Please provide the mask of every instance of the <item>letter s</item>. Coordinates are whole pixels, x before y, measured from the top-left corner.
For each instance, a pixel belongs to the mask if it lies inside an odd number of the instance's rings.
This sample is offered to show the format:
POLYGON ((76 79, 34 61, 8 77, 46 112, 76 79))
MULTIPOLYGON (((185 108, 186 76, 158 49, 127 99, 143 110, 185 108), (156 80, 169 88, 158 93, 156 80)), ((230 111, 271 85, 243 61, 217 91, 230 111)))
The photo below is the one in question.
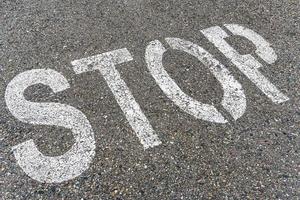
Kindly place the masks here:
POLYGON ((71 130, 75 138, 75 142, 71 148, 63 155, 51 157, 43 155, 37 148, 33 140, 28 140, 13 147, 13 152, 17 162, 26 174, 37 181, 51 183, 57 183, 69 180, 78 176, 88 168, 95 154, 95 145, 94 134, 91 126, 85 115, 80 111, 68 105, 57 103, 39 103, 27 101, 23 94, 25 89, 36 84, 43 84, 48 86, 56 93, 69 88, 69 85, 65 77, 56 71, 49 69, 34 69, 22 73, 16 76, 8 85, 6 89, 5 96, 6 105, 14 117, 23 122, 38 125, 61 126, 71 130))

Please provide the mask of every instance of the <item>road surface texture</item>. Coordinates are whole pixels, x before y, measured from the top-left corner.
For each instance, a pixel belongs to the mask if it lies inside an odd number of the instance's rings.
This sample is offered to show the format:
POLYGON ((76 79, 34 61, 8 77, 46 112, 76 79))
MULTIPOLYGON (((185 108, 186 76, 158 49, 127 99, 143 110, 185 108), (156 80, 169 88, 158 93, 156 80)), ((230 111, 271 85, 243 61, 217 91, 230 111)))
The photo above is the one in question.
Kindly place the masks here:
MULTIPOLYGON (((15 0, 11 1, 1 0, 0 5, 0 172, 0 199, 6 200, 15 199, 196 199, 300 199, 300 18, 300 0, 182 0, 174 1, 127 0, 63 1, 51 0, 31 1, 15 0), (52 69, 63 75, 70 85, 68 89, 55 93, 49 86, 38 84, 26 88, 24 95, 27 100, 33 102, 51 102, 72 106, 83 113, 93 129, 95 142, 95 154, 87 169, 75 178, 57 183, 38 181, 26 174, 17 162, 12 147, 32 139, 42 154, 51 157, 65 154, 73 145, 75 140, 71 130, 61 126, 39 125, 25 122, 16 118, 9 110, 5 97, 6 86, 19 74, 32 69, 52 69), (279 90, 290 99, 281 103, 276 103, 267 96, 216 47, 200 31, 215 26, 224 27, 224 24, 239 24, 256 32, 269 42, 277 55, 277 61, 271 64, 258 60, 264 65, 258 70, 279 90), (80 59, 127 47, 133 59, 115 66, 162 144, 149 148, 144 148, 117 101, 108 84, 99 71, 92 71, 76 74, 71 62, 80 59), (179 108, 161 89, 147 67, 145 56, 146 47, 153 40, 159 40, 167 50, 163 57, 163 65, 168 74, 185 93, 200 102, 213 105, 228 119, 228 123, 216 123, 199 119, 179 108), (247 106, 244 114, 236 120, 221 106, 224 92, 219 82, 207 67, 192 55, 176 50, 171 49, 165 39, 169 37, 180 38, 201 46, 228 69, 242 87, 246 98, 247 106)), ((244 37, 234 36, 226 40, 241 54, 255 54, 256 46, 244 37)))

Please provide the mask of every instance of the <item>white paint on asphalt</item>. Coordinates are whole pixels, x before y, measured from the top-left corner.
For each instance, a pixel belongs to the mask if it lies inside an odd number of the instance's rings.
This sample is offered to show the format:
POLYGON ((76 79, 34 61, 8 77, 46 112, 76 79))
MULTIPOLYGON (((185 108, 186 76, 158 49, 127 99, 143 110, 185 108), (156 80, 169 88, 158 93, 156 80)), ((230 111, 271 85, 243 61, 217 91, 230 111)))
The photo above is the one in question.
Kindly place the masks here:
MULTIPOLYGON (((145 55, 148 68, 157 83, 169 99, 170 98, 179 108, 199 119, 219 123, 226 123, 227 121, 215 107, 211 105, 202 103, 185 94, 168 74, 164 68, 162 63, 163 55, 166 50, 158 40, 153 41, 147 46, 145 55)), ((201 47, 188 41, 177 38, 166 38, 167 43, 174 49, 182 51, 192 55, 197 58, 210 70, 223 87, 224 93, 222 101, 222 106, 232 115, 235 120, 241 117, 244 113, 246 109, 246 99, 241 85, 230 73, 225 66, 220 63, 214 57, 201 47)))
MULTIPOLYGON (((278 90, 264 75, 259 72, 259 68, 264 66, 259 62, 250 54, 245 55, 241 55, 231 46, 226 42, 225 38, 230 37, 227 33, 218 26, 214 27, 208 28, 201 31, 209 41, 213 43, 223 54, 231 60, 233 64, 253 82, 262 92, 270 98, 273 102, 278 104, 289 100, 289 98, 278 90)), ((257 49, 256 52, 260 57, 268 63, 274 63, 277 57, 274 51, 270 46, 270 44, 266 41, 259 35, 255 32, 235 24, 225 25, 233 34, 243 36, 253 42, 257 49)))
MULTIPOLYGON (((31 102, 25 99, 24 92, 28 87, 38 84, 48 85, 54 93, 64 91, 70 87, 65 77, 56 71, 49 69, 36 69, 23 72, 11 80, 6 89, 5 94, 6 105, 14 117, 25 123, 37 125, 60 126, 71 130, 76 141, 67 152, 60 156, 45 156, 40 152, 32 139, 19 144, 13 147, 13 152, 18 164, 28 176, 40 182, 57 183, 72 179, 82 174, 89 166, 95 154, 95 143, 93 130, 86 116, 79 110, 69 105, 54 103, 31 102)), ((128 49, 124 48, 89 57, 72 61, 75 73, 78 74, 98 70, 106 81, 122 111, 145 149, 158 146, 161 142, 142 110, 116 68, 116 65, 134 60, 128 49)), ((156 40, 149 43, 146 49, 145 56, 147 67, 156 82, 169 99, 173 101, 178 107, 196 118, 216 123, 224 123, 228 122, 213 105, 204 104, 194 99, 182 91, 173 79, 168 74, 163 65, 163 56, 166 51, 160 41, 156 40)), ((221 104, 236 121, 246 112, 246 98, 242 86, 233 76, 228 69, 217 60, 208 52, 201 47, 189 41, 177 38, 165 38, 172 49, 182 51, 196 57, 203 65, 209 69, 222 86, 224 92, 221 104)), ((241 55, 224 40, 229 36, 221 27, 216 26, 201 31, 215 46, 265 94, 275 103, 281 103, 290 99, 283 94, 265 77, 258 70, 262 65, 251 55, 241 55)), ((268 64, 274 63, 277 59, 277 55, 268 42, 254 31, 235 24, 228 24, 224 26, 234 35, 238 35, 247 38, 256 46, 256 54, 268 64)))
POLYGON ((269 64, 273 64, 277 59, 277 56, 275 52, 271 47, 269 42, 266 41, 263 37, 252 30, 236 24, 226 24, 224 25, 232 34, 244 37, 251 41, 256 47, 256 54, 262 59, 269 64))
POLYGON ((106 81, 114 96, 117 102, 121 108, 144 148, 145 149, 151 147, 158 146, 161 142, 158 137, 155 133, 150 123, 142 111, 139 105, 131 93, 129 88, 121 77, 115 66, 115 65, 119 64, 133 60, 132 56, 126 48, 120 49, 89 57, 73 61, 71 62, 74 67, 74 71, 78 74, 90 71, 99 70, 102 75, 106 81))
POLYGON ((83 173, 89 166, 95 154, 95 147, 94 134, 91 126, 85 115, 80 111, 68 105, 57 103, 39 103, 27 101, 24 96, 24 91, 32 85, 41 84, 49 86, 55 93, 60 92, 69 88, 69 84, 63 75, 51 69, 38 69, 24 72, 16 76, 8 85, 6 89, 5 96, 6 104, 12 115, 21 121, 27 123, 38 125, 60 126, 71 130, 75 138, 75 142, 69 150, 64 154, 60 156, 56 156, 52 157, 43 155, 38 149, 32 140, 26 141, 13 147, 13 152, 17 162, 26 174, 32 178, 41 182, 56 183, 72 179, 83 173))

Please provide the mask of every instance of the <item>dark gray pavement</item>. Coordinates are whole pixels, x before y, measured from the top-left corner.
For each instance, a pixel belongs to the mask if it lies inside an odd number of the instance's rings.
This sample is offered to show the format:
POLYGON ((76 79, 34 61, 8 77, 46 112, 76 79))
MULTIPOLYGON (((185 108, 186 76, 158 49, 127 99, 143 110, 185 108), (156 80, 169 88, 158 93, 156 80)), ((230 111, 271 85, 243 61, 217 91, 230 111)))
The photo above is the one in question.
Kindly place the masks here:
MULTIPOLYGON (((54 0, 28 1, 11 1, 1 0, 0 5, 0 194, 0 199, 193 199, 300 199, 300 0, 248 0, 244 1, 230 0, 194 1, 190 0, 170 1, 129 0, 117 1, 58 1, 54 0), (218 124, 199 120, 181 110, 165 96, 147 69, 145 59, 145 48, 150 41, 157 39, 164 43, 165 37, 176 37, 191 41, 206 49, 228 68, 242 85, 247 99, 247 110, 241 118, 226 124, 218 124), (12 78, 24 71, 39 68, 49 68, 58 71, 68 79, 71 87, 63 92, 54 94, 49 87, 39 85, 28 88, 25 95, 28 100, 40 102, 58 102, 70 105, 80 110, 87 116, 94 130, 96 143, 96 154, 88 170, 77 178, 61 183, 54 184, 37 182, 25 174, 16 162, 11 147, 33 138, 41 153, 51 156, 61 155, 71 147, 74 141, 71 131, 67 129, 48 126, 37 126, 20 122, 7 109, 4 98, 5 88, 12 78), (281 91, 291 99, 281 104, 275 104, 268 98, 201 34, 199 30, 230 23, 240 24, 257 32, 271 44, 278 56, 276 63, 264 66, 260 71, 281 91), (145 150, 138 140, 102 76, 97 71, 76 75, 71 65, 70 61, 126 47, 130 52, 134 61, 118 65, 118 70, 163 143, 159 146, 145 150)), ((199 71, 200 62, 196 58, 178 51, 168 51, 164 58, 164 65, 166 69, 183 91, 202 102, 219 106, 223 93, 219 83, 206 67, 199 71)), ((245 54, 254 52, 255 46, 247 40, 237 37, 229 41, 241 52, 245 54)))

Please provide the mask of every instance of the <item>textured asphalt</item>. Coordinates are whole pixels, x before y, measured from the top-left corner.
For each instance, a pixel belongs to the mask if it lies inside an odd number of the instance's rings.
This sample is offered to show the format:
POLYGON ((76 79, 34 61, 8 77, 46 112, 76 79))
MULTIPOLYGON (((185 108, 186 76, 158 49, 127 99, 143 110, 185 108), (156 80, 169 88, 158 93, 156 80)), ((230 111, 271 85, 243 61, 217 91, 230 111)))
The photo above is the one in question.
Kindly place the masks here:
MULTIPOLYGON (((300 0, 210 0, 151 1, 147 0, 99 1, 60 1, 54 0, 28 1, 16 0, 12 1, 0 0, 0 199, 144 199, 300 199, 300 16, 300 0), (96 155, 89 169, 75 179, 58 184, 39 183, 27 176, 17 164, 11 150, 12 146, 33 138, 40 151, 51 156, 64 154, 72 145, 74 140, 70 131, 63 128, 25 124, 15 119, 7 109, 4 98, 5 89, 10 80, 27 69, 49 68, 57 70, 67 78, 71 86, 68 90, 55 94, 47 87, 38 85, 27 89, 26 98, 32 101, 58 102, 70 105, 80 110, 86 115, 94 129, 96 142, 96 155), (212 54, 228 68, 242 85, 247 97, 247 110, 241 118, 226 124, 216 124, 197 119, 182 111, 164 95, 147 69, 145 61, 145 48, 150 41, 158 39, 166 45, 164 41, 165 37, 176 37, 188 40, 200 45, 212 54), (257 32, 270 42, 278 56, 276 63, 271 65, 264 64, 264 68, 259 70, 291 100, 277 106, 270 100, 200 33, 201 29, 231 23, 240 24, 257 32), (76 75, 73 70, 70 61, 110 51, 118 48, 128 48, 135 61, 120 64, 117 68, 163 143, 159 146, 147 150, 143 149, 102 76, 97 71, 76 75)), ((200 62, 192 56, 176 51, 168 51, 164 58, 164 65, 169 74, 185 92, 199 101, 219 106, 223 93, 221 86, 207 68, 199 69, 200 62)), ((242 53, 253 53, 255 49, 253 44, 241 37, 235 37, 228 41, 242 53)))

